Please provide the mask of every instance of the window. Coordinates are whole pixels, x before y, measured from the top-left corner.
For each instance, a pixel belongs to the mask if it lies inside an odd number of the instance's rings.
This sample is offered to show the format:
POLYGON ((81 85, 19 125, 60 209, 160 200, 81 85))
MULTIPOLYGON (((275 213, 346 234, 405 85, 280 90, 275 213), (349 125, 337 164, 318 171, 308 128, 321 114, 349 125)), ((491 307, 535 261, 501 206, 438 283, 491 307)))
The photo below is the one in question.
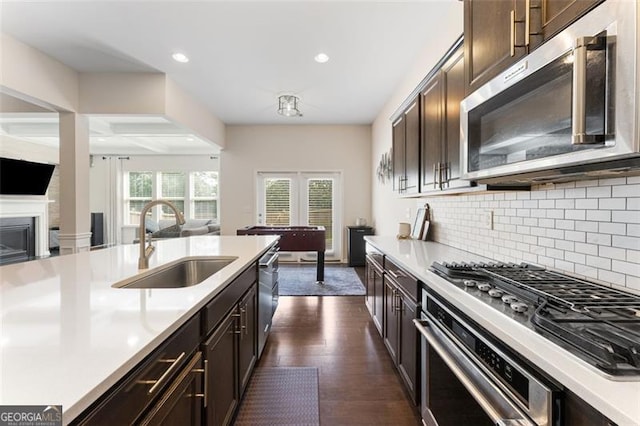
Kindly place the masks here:
MULTIPOLYGON (((211 219, 218 223, 218 173, 210 171, 182 172, 165 172, 131 171, 125 174, 126 189, 125 200, 126 217, 130 226, 139 224, 141 211, 145 204, 154 199, 164 199, 173 203, 178 209, 184 213, 185 219, 211 219)), ((174 214, 172 210, 166 206, 162 205, 152 208, 152 219, 157 220, 174 220, 174 214)))

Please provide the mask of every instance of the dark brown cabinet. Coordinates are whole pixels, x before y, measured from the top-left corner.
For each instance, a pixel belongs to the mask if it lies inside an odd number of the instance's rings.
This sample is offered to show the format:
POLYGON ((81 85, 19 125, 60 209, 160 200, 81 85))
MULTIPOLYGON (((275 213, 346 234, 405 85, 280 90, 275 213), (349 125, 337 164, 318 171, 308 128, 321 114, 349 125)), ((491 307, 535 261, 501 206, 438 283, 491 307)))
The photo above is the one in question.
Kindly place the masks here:
POLYGON ((207 371, 205 387, 207 391, 206 410, 206 424, 212 426, 226 425, 230 424, 248 383, 257 360, 257 284, 255 280, 255 269, 249 268, 237 280, 239 288, 250 286, 220 324, 214 327, 208 339, 203 346, 207 371))
POLYGON ((202 356, 201 352, 197 352, 192 358, 186 367, 173 383, 154 407, 139 424, 142 426, 160 426, 187 425, 198 426, 202 424, 202 414, 204 393, 202 393, 202 365, 202 356))
POLYGON ((464 97, 464 58, 460 39, 459 45, 446 60, 441 68, 428 83, 421 95, 422 110, 421 169, 422 173, 421 184, 421 192, 426 192, 470 185, 470 182, 459 180, 462 174, 460 158, 460 103, 464 97))
POLYGON ((531 50, 536 48, 572 23, 574 21, 604 0, 539 0, 530 2, 530 28, 531 50))
POLYGON ((527 54, 525 46, 525 0, 464 0, 464 17, 466 94, 471 93, 527 54))
POLYGON ((420 160, 420 103, 417 97, 393 124, 393 139, 392 143, 393 151, 393 177, 394 189, 401 194, 415 194, 419 192, 420 160))
POLYGON ((366 253, 365 274, 365 303, 372 317, 375 326, 382 337, 383 333, 384 297, 383 268, 383 255, 368 244, 366 244, 366 253))
POLYGON ((206 385, 207 390, 206 411, 206 425, 229 425, 239 402, 239 393, 237 377, 238 371, 237 366, 238 362, 236 338, 237 331, 236 319, 237 313, 233 310, 221 323, 205 343, 203 350, 206 361, 206 385))
POLYGON ((238 356, 239 364, 238 363, 240 398, 243 395, 258 357, 257 348, 257 288, 254 284, 240 301, 237 310, 240 316, 238 319, 240 333, 238 336, 238 356))
POLYGON ((417 300, 418 280, 385 258, 384 285, 384 309, 385 315, 384 319, 383 336, 385 345, 398 370, 412 401, 417 405, 420 397, 419 388, 419 353, 420 349, 418 332, 413 323, 413 319, 417 319, 419 314, 417 300))
POLYGON ((140 423, 153 420, 154 424, 171 424, 169 419, 184 415, 184 420, 179 424, 199 426, 203 402, 201 355, 197 351, 200 335, 200 316, 196 315, 187 322, 116 385, 81 415, 72 421, 71 425, 107 425, 140 423))
POLYGON ((604 0, 464 0, 465 68, 465 94, 469 95, 481 86, 505 70, 604 0))

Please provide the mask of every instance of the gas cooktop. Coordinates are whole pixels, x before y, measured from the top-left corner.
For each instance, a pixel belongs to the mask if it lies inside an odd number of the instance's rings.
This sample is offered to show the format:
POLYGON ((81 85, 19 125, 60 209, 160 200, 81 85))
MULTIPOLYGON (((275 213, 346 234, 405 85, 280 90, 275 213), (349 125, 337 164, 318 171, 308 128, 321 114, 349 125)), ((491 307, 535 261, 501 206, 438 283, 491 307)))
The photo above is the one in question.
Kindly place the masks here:
POLYGON ((617 378, 640 375, 640 296, 528 264, 498 263, 435 262, 430 269, 448 281, 516 320, 524 324, 578 356, 607 375, 617 378))

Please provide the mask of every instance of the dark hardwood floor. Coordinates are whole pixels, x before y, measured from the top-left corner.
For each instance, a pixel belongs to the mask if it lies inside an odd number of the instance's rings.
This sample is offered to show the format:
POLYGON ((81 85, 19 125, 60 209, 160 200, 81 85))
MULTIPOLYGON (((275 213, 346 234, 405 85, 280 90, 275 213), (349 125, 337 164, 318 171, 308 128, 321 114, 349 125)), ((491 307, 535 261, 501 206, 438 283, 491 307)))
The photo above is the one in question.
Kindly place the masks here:
POLYGON ((339 296, 309 297, 281 297, 273 322, 272 331, 257 368, 279 366, 318 366, 319 376, 320 419, 322 425, 420 425, 417 409, 409 401, 394 366, 365 306, 363 296, 339 296))

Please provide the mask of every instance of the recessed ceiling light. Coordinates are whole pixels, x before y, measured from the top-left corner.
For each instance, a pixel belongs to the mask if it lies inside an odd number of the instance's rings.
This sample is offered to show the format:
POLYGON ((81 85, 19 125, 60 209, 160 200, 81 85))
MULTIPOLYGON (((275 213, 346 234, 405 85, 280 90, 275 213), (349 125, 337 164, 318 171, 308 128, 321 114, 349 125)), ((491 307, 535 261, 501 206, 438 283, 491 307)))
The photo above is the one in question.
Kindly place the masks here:
POLYGON ((99 142, 105 142, 106 139, 101 137, 97 139, 99 142))
POLYGON ((186 137, 186 141, 190 142, 194 141, 194 138, 190 137, 186 137))
POLYGON ((314 58, 315 61, 319 63, 325 63, 329 60, 329 56, 327 54, 323 53, 318 53, 314 58))
POLYGON ((172 54, 172 58, 176 61, 181 63, 185 63, 189 62, 189 58, 183 53, 177 52, 172 54))

